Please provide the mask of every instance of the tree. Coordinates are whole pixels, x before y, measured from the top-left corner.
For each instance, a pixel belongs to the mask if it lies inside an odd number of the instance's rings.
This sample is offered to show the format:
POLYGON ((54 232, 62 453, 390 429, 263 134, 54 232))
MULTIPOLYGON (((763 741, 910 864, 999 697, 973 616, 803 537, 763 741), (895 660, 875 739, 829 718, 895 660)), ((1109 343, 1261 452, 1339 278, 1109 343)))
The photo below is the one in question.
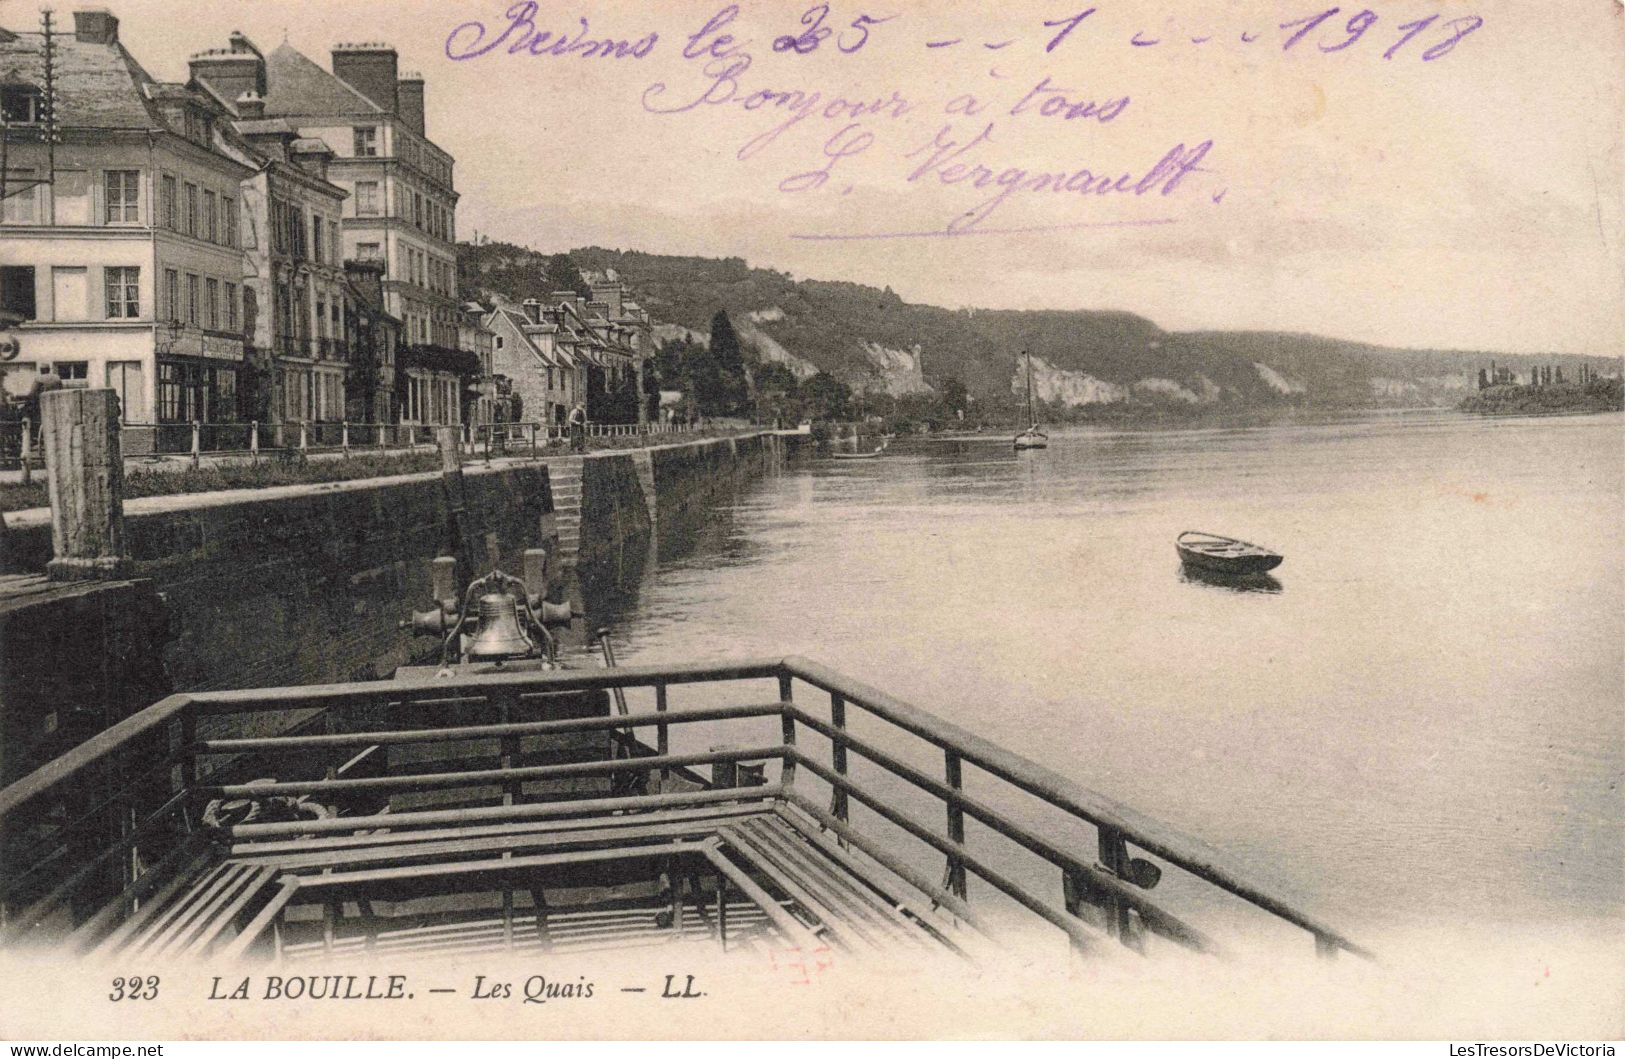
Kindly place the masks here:
POLYGON ((544 297, 552 293, 569 290, 585 298, 591 298, 590 286, 569 255, 560 253, 554 255, 548 259, 543 278, 549 289, 542 293, 544 297))
POLYGON ((950 416, 956 415, 968 407, 968 392, 964 383, 956 377, 949 376, 941 381, 938 388, 940 402, 950 416))
POLYGON ((787 418, 798 389, 798 380, 792 371, 782 363, 772 361, 756 364, 753 378, 758 415, 764 421, 776 421, 787 418))
POLYGON ((816 421, 845 420, 852 416, 852 395, 849 387, 826 372, 819 372, 799 385, 798 394, 804 415, 816 421))
MULTIPOLYGON (((715 384, 711 397, 714 407, 706 409, 707 414, 716 415, 738 414, 748 407, 748 387, 740 339, 726 311, 721 309, 712 317, 709 350, 709 358, 714 365, 707 381, 715 384)), ((706 402, 705 394, 701 394, 702 409, 706 402)))

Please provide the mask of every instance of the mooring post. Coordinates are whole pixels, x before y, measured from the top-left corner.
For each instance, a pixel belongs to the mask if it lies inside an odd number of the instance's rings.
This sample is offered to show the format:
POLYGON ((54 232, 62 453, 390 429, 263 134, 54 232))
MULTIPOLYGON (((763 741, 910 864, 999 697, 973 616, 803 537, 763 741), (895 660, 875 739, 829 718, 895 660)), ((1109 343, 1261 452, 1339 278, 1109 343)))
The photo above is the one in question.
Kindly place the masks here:
POLYGON ((52 524, 54 558, 47 565, 48 578, 59 581, 109 579, 128 576, 132 564, 125 551, 122 501, 124 481, 119 432, 118 397, 112 389, 54 390, 41 395, 43 435, 52 524))

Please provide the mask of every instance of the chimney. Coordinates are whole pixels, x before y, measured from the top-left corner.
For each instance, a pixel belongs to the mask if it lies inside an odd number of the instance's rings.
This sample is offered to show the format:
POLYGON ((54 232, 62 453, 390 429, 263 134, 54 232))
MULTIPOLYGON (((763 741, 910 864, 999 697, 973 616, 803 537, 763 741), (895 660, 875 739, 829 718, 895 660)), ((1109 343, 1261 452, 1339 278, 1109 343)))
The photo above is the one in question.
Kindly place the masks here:
POLYGON ((597 292, 594 290, 595 300, 586 302, 586 308, 590 316, 594 315, 608 319, 609 317, 609 306, 608 302, 601 300, 597 300, 596 296, 597 292))
POLYGON ((398 58, 396 50, 386 44, 371 42, 335 46, 331 54, 333 74, 385 111, 397 114, 398 58))
POLYGON ((605 303, 608 308, 607 316, 612 319, 619 319, 623 313, 623 287, 620 282, 613 280, 591 283, 591 292, 594 300, 605 303))
POLYGON ((74 11, 75 36, 76 40, 83 43, 110 45, 118 41, 118 19, 104 8, 74 11))
POLYGON ((262 98, 267 92, 265 63, 261 52, 240 32, 233 32, 229 38, 229 49, 213 49, 193 55, 189 61, 189 71, 192 79, 206 84, 225 100, 232 101, 249 92, 262 98))
POLYGON ((263 120, 265 104, 264 99, 255 92, 245 92, 235 99, 235 106, 239 117, 245 120, 263 120))
POLYGON ((424 99, 425 88, 423 76, 417 73, 408 73, 401 78, 397 85, 398 112, 404 123, 420 136, 426 136, 425 106, 424 99))
POLYGON ((541 303, 535 299, 526 299, 522 304, 522 308, 525 315, 531 324, 539 324, 541 321, 541 303))

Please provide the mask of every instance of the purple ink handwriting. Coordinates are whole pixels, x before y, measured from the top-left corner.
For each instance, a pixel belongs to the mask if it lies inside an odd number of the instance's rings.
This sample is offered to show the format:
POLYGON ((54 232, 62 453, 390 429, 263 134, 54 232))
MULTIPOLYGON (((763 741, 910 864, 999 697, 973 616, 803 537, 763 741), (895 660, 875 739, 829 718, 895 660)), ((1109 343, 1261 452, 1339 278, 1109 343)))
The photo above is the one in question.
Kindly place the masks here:
POLYGON ((577 17, 578 28, 554 27, 559 31, 538 29, 535 20, 539 4, 533 0, 521 0, 507 9, 500 29, 477 20, 467 21, 456 26, 447 37, 444 50, 447 58, 458 62, 487 56, 506 44, 503 54, 516 55, 591 58, 598 57, 643 59, 653 50, 659 39, 658 32, 650 31, 636 38, 592 37, 588 17, 577 17))
POLYGON ((1192 174, 1210 172, 1201 165, 1214 146, 1211 138, 1188 148, 1183 142, 1166 151, 1157 162, 1141 172, 1119 173, 1084 167, 1037 171, 1021 166, 988 164, 980 159, 994 139, 995 126, 990 123, 974 136, 960 142, 952 125, 943 125, 929 141, 903 156, 910 159, 923 158, 905 178, 907 183, 935 183, 946 186, 964 185, 981 190, 993 189, 990 195, 953 219, 945 230, 952 235, 981 227, 993 213, 1017 195, 1035 195, 1091 197, 1125 196, 1142 197, 1154 193, 1164 198, 1174 195, 1192 174))
POLYGON ((1211 124, 1159 133, 1149 142, 1131 131, 1143 116, 1167 127, 1157 99, 1135 99, 1120 85, 1102 83, 1088 57, 1120 48, 1140 63, 1166 63, 1192 47, 1273 52, 1288 62, 1410 61, 1429 64, 1471 51, 1460 46, 1486 25, 1478 14, 1329 5, 1313 10, 1262 8, 1272 16, 1180 15, 1147 25, 1129 5, 1058 0, 1049 18, 990 16, 984 26, 942 19, 923 6, 899 15, 897 0, 793 0, 781 7, 727 3, 702 20, 659 15, 594 15, 530 0, 494 0, 501 13, 460 22, 448 32, 443 50, 450 61, 536 57, 598 59, 605 70, 621 71, 663 49, 659 74, 628 86, 646 121, 679 122, 726 114, 702 127, 728 139, 734 161, 794 202, 884 189, 942 205, 940 226, 881 232, 801 232, 793 238, 815 240, 947 238, 1114 228, 1148 228, 1189 221, 1232 200, 1222 171, 1224 130, 1211 124), (909 58, 928 58, 943 76, 927 82, 886 72, 909 58), (881 62, 846 59, 861 51, 881 62))
MULTIPOLYGON (((830 16, 830 4, 820 3, 810 8, 800 16, 800 32, 780 36, 773 41, 773 51, 805 55, 815 51, 836 32, 824 24, 830 16)), ((870 39, 870 27, 881 25, 896 19, 896 14, 876 18, 866 14, 859 14, 836 40, 836 47, 843 53, 850 54, 861 50, 870 39)))
MULTIPOLYGON (((1194 25, 1175 35, 1153 34, 1143 27, 1108 27, 1112 10, 1092 6, 1054 18, 1042 20, 1031 38, 990 33, 983 39, 934 35, 927 14, 913 19, 925 34, 912 42, 928 50, 946 52, 962 44, 997 51, 1027 43, 1042 47, 1044 54, 1119 41, 1144 51, 1231 41, 1249 45, 1275 37, 1282 53, 1336 54, 1355 49, 1363 40, 1388 40, 1389 46, 1379 54, 1384 61, 1411 55, 1428 64, 1452 54, 1460 43, 1486 25, 1483 16, 1467 14, 1444 20, 1439 12, 1403 21, 1404 16, 1382 15, 1370 7, 1350 11, 1336 5, 1271 25, 1252 25, 1224 32, 1222 26, 1194 25)), ((659 32, 595 34, 587 15, 561 19, 562 25, 538 27, 538 0, 520 0, 505 10, 499 19, 462 21, 449 32, 443 48, 448 59, 463 61, 495 54, 558 57, 640 59, 651 54, 659 40, 659 32)), ((771 39, 772 53, 800 57, 818 52, 828 41, 842 55, 859 52, 875 38, 875 29, 900 20, 899 14, 844 13, 837 17, 829 3, 817 3, 800 14, 794 29, 771 39)), ((724 26, 739 17, 737 4, 723 8, 708 21, 724 26)))

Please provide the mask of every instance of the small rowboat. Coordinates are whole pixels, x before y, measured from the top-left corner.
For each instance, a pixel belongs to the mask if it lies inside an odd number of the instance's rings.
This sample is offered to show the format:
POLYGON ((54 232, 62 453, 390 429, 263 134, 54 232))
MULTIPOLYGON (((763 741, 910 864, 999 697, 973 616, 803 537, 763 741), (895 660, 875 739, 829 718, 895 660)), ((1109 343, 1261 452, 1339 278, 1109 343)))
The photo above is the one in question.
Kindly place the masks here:
POLYGON ((1034 426, 1014 437, 1014 449, 1019 450, 1048 448, 1048 436, 1034 426))
POLYGON ((1176 548, 1182 561, 1188 566, 1214 573, 1232 575, 1247 575, 1260 574, 1278 567, 1284 559, 1281 555, 1258 545, 1232 538, 1196 531, 1186 531, 1176 539, 1176 548))

